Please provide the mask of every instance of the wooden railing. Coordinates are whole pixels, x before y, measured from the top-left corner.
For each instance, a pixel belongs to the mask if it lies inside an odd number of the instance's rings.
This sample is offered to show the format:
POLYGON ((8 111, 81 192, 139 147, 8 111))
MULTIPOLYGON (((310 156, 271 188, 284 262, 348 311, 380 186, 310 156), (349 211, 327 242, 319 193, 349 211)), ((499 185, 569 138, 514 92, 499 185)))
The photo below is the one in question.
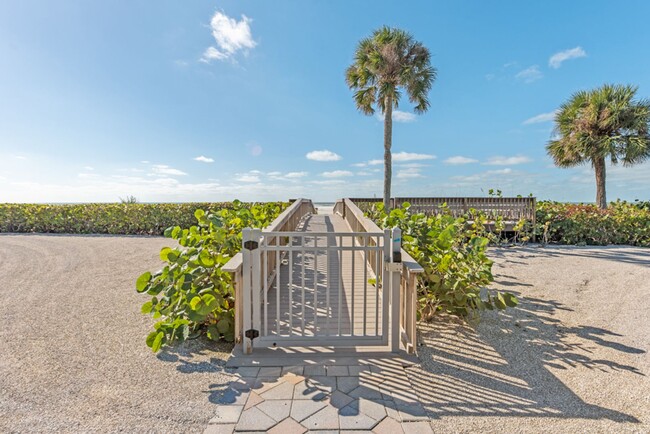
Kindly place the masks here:
MULTIPOLYGON (((297 199, 268 226, 262 229, 262 233, 275 232, 287 232, 294 231, 305 216, 316 212, 312 201, 308 199, 297 199)), ((223 271, 230 273, 235 290, 235 338, 241 339, 243 328, 243 298, 241 294, 243 283, 242 267, 243 263, 242 253, 237 253, 222 268, 223 271)), ((267 255, 267 267, 261 267, 261 270, 267 270, 266 275, 260 275, 261 281, 270 279, 275 269, 276 259, 276 255, 267 255)), ((287 241, 281 237, 275 237, 274 242, 284 245, 287 241)))
MULTIPOLYGON (((400 334, 403 345, 409 353, 414 353, 416 349, 417 297, 417 276, 425 271, 407 252, 401 249, 401 257, 403 266, 401 275, 400 294, 400 334)), ((382 231, 373 221, 366 217, 361 209, 350 199, 343 199, 335 203, 334 212, 345 219, 353 232, 367 232, 376 233, 382 231)), ((373 255, 369 255, 368 261, 372 270, 377 274, 376 266, 378 262, 374 251, 373 255)), ((363 238, 359 237, 360 242, 363 242, 363 238)), ((381 265, 385 261, 379 261, 381 265)))
MULTIPOLYGON (((501 216, 505 221, 516 222, 523 218, 534 223, 535 221, 536 198, 532 197, 397 197, 391 199, 391 207, 401 207, 404 202, 410 203, 412 211, 429 215, 442 213, 441 205, 446 204, 449 212, 456 217, 466 214, 471 209, 487 213, 493 216, 501 216)), ((374 198, 351 198, 350 200, 356 204, 373 203, 382 202, 382 199, 374 198)))

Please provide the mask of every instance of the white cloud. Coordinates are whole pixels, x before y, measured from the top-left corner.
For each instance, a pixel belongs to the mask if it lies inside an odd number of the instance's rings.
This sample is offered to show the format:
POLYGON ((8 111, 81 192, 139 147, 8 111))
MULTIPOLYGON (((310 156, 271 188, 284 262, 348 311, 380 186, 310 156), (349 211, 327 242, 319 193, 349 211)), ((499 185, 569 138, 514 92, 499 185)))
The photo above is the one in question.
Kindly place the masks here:
POLYGON ((141 163, 144 164, 149 164, 150 162, 146 160, 142 160, 141 163))
POLYGON ((392 160, 395 162, 418 161, 423 160, 429 160, 437 158, 435 155, 415 153, 401 152, 392 154, 392 160))
POLYGON ((519 72, 515 76, 515 78, 524 82, 525 83, 531 83, 542 78, 543 76, 542 72, 539 69, 539 65, 533 65, 519 72))
POLYGON ((513 172, 511 168, 503 168, 505 169, 501 169, 488 171, 486 173, 490 175, 501 175, 510 174, 513 172))
POLYGON ((396 174, 396 178, 401 179, 422 178, 423 176, 421 173, 421 168, 419 167, 406 167, 408 168, 398 170, 396 174))
MULTIPOLYGON (((417 117, 415 114, 398 110, 394 110, 392 113, 392 117, 393 121, 403 123, 407 123, 415 121, 417 117)), ((384 114, 377 112, 376 116, 378 120, 383 121, 384 119, 384 114)))
POLYGON ((554 112, 544 113, 540 114, 527 119, 523 122, 523 125, 527 125, 531 124, 542 123, 546 122, 553 121, 557 112, 558 111, 552 111, 554 112))
POLYGON ((563 62, 567 60, 579 58, 587 56, 586 52, 579 45, 577 47, 558 52, 552 55, 549 59, 548 65, 552 68, 557 69, 561 66, 563 62))
POLYGON ((328 178, 333 178, 346 177, 353 176, 353 173, 349 171, 341 170, 334 170, 336 171, 324 172, 320 175, 328 178))
POLYGON ((284 178, 291 179, 295 179, 302 178, 308 175, 308 172, 302 171, 300 172, 290 172, 285 175, 284 174, 284 178))
POLYGON ((521 155, 509 157, 498 156, 490 157, 486 163, 482 163, 488 165, 516 165, 521 164, 528 163, 532 161, 529 157, 521 155))
POLYGON ((448 165, 462 165, 467 164, 476 163, 479 161, 475 159, 462 156, 454 156, 444 160, 444 163, 448 165))
POLYGON ((266 175, 273 177, 277 177, 282 175, 282 172, 277 171, 274 171, 270 172, 266 175))
POLYGON ((367 162, 368 165, 380 165, 384 163, 384 160, 380 159, 374 159, 367 162))
POLYGON ((89 171, 93 171, 94 169, 93 167, 89 166, 84 166, 84 168, 82 169, 89 171))
POLYGON ((242 18, 239 22, 234 18, 229 17, 222 12, 217 11, 213 16, 210 23, 211 31, 216 43, 216 47, 212 46, 206 49, 200 60, 203 62, 208 63, 213 60, 224 60, 230 58, 241 50, 245 55, 251 49, 255 47, 256 43, 253 39, 250 24, 253 20, 242 14, 242 18))
POLYGON ((214 161, 214 159, 209 157, 206 157, 202 155, 195 158, 193 159, 196 161, 207 163, 213 163, 214 161))
POLYGON ((26 160, 28 159, 24 156, 16 155, 13 157, 18 160, 26 160))
POLYGON ((342 180, 334 179, 330 179, 332 180, 325 180, 311 181, 310 184, 321 185, 325 186, 334 185, 339 185, 346 184, 346 181, 342 180))
POLYGON ((368 166, 367 165, 367 163, 363 162, 361 163, 355 163, 350 166, 356 167, 360 167, 360 168, 368 166))
POLYGON ((158 164, 152 166, 152 174, 157 175, 181 176, 184 176, 188 174, 180 170, 172 168, 166 165, 162 165, 158 164))
POLYGON ((328 150, 315 150, 317 151, 312 151, 306 154, 306 158, 310 160, 324 162, 338 161, 342 159, 340 155, 328 150))
POLYGON ((416 120, 416 115, 412 113, 408 112, 398 111, 400 110, 394 110, 392 114, 392 119, 396 122, 401 122, 405 123, 412 122, 416 120))
POLYGON ((256 175, 252 175, 244 174, 236 178, 236 180, 240 182, 251 183, 256 183, 260 182, 260 177, 256 175))

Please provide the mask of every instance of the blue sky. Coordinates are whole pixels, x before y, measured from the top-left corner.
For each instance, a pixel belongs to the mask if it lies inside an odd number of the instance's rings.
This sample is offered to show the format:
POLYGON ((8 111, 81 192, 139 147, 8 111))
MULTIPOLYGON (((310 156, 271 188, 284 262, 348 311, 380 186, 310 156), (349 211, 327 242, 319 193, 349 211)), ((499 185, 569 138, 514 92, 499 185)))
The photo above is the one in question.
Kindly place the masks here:
MULTIPOLYGON (((552 132, 551 113, 574 92, 608 82, 637 84, 640 97, 650 97, 650 26, 650 3, 644 1, 540 2, 458 2, 332 1, 125 1, 117 2, 0 0, 0 202, 62 202, 115 201, 130 194, 142 201, 173 201, 268 200, 302 196, 321 201, 347 196, 381 196, 383 167, 375 162, 382 157, 382 122, 357 112, 343 77, 358 40, 383 24, 405 28, 429 48, 439 75, 430 94, 431 108, 425 115, 415 116, 405 100, 395 118, 393 149, 396 155, 393 190, 396 196, 486 195, 489 188, 499 188, 507 195, 532 193, 541 199, 592 201, 596 193, 590 167, 555 169, 543 149, 552 132)), ((608 198, 650 199, 650 164, 629 168, 611 168, 608 175, 608 198)))

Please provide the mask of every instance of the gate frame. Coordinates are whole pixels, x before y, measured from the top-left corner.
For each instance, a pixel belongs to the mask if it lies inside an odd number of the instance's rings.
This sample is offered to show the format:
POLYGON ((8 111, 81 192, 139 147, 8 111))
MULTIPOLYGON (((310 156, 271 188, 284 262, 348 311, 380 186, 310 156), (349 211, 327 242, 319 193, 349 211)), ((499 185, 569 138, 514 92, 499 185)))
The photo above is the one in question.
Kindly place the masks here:
MULTIPOLYGON (((299 232, 278 232, 262 231, 258 229, 244 228, 242 232, 242 265, 243 327, 242 346, 244 354, 252 354, 255 339, 260 337, 260 342, 268 343, 272 341, 274 347, 278 342, 290 347, 315 346, 349 347, 362 346, 390 346, 390 351, 397 352, 400 348, 400 289, 402 268, 401 257, 401 232, 398 228, 386 229, 382 233, 330 232, 323 233, 299 232), (262 236, 276 237, 276 245, 265 251, 284 251, 291 252, 305 250, 304 246, 280 246, 279 240, 280 236, 293 237, 314 237, 323 236, 350 237, 354 240, 357 236, 374 237, 383 237, 384 245, 373 250, 382 252, 381 265, 383 283, 381 291, 382 334, 377 336, 333 335, 328 336, 316 335, 307 338, 301 335, 291 336, 261 336, 261 302, 262 280, 268 277, 261 274, 262 250, 262 236)), ((322 249, 317 247, 309 248, 316 253, 321 250, 338 252, 349 251, 354 253, 367 247, 355 249, 353 240, 353 247, 337 246, 327 246, 322 249)), ((376 306, 376 315, 379 315, 379 306, 376 306)), ((354 334, 354 324, 351 322, 351 330, 354 334)), ((278 322, 281 312, 276 312, 278 322)), ((279 279, 279 275, 275 274, 274 279, 279 279)), ((280 296, 279 291, 275 297, 280 296)))

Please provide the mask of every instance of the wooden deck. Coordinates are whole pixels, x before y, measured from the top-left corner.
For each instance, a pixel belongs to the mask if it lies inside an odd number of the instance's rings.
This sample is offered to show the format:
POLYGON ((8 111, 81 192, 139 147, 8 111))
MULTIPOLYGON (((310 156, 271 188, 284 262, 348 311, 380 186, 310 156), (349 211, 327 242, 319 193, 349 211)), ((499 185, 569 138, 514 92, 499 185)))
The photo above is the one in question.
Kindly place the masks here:
MULTIPOLYGON (((350 237, 332 236, 315 236, 305 238, 305 248, 316 247, 317 251, 297 251, 280 253, 280 279, 274 278, 265 296, 262 288, 262 335, 271 340, 275 337, 302 336, 306 338, 318 336, 382 336, 382 297, 375 285, 368 282, 376 276, 368 265, 366 252, 349 250, 345 251, 327 250, 328 246, 345 246, 360 245, 350 237)), ((295 231, 304 233, 351 232, 349 224, 338 215, 310 215, 295 231)), ((291 240, 291 245, 300 247, 300 237, 291 240)), ((266 252, 270 255, 279 253, 266 252)))

